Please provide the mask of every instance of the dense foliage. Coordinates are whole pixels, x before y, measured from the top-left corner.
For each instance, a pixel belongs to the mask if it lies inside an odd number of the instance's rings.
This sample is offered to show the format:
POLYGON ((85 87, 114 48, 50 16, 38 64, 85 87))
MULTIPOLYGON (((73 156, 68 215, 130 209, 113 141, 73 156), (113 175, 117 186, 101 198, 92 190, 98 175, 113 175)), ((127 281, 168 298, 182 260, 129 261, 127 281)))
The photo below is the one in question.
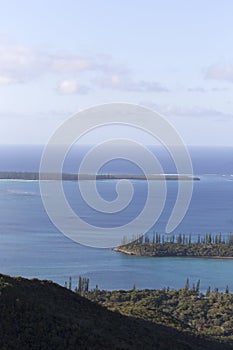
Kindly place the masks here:
POLYGON ((178 290, 150 290, 112 291, 114 292, 96 290, 89 293, 88 296, 91 300, 95 300, 112 310, 128 316, 138 317, 155 322, 158 324, 168 325, 175 328, 192 332, 195 334, 200 333, 214 337, 230 339, 233 340, 233 295, 229 293, 227 286, 226 293, 219 293, 216 289, 213 293, 208 289, 205 295, 199 292, 199 280, 190 291, 188 279, 185 288, 178 290))
MULTIPOLYGON (((172 350, 203 350, 207 349, 216 350, 224 350, 231 349, 232 345, 214 340, 210 340, 203 336, 199 336, 170 327, 154 324, 153 310, 160 301, 162 292, 155 291, 151 292, 147 291, 117 292, 101 292, 97 289, 91 293, 85 292, 87 281, 82 280, 83 291, 93 300, 106 304, 110 307, 126 314, 132 315, 135 317, 128 317, 117 312, 113 312, 102 306, 92 302, 67 289, 48 281, 30 280, 0 275, 0 350, 7 350, 21 349, 28 350, 61 350, 83 350, 93 349, 110 350, 119 349, 172 350), (133 311, 135 305, 136 309, 133 311)), ((171 307, 177 298, 171 298, 171 307)), ((164 319, 164 323, 169 323, 164 319)))

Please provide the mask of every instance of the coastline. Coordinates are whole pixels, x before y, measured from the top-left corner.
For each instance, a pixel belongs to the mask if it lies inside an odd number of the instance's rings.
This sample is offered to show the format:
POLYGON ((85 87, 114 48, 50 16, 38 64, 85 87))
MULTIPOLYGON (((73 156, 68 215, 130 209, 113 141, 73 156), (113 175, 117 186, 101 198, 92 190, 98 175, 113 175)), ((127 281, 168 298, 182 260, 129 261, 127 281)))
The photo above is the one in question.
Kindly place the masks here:
POLYGON ((153 258, 187 258, 206 259, 233 259, 233 256, 207 256, 185 255, 179 255, 181 256, 175 255, 153 256, 144 254, 140 254, 140 253, 115 247, 117 248, 112 249, 116 252, 118 252, 127 255, 142 257, 153 258))

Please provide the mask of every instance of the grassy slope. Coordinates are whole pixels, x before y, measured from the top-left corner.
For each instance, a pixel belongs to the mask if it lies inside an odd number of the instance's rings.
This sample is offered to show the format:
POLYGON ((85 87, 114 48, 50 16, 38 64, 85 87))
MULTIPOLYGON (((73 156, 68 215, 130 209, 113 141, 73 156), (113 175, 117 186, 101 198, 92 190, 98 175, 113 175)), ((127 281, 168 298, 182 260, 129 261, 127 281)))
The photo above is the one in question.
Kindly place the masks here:
POLYGON ((0 350, 23 349, 53 350, 90 349, 165 349, 182 349, 186 350, 193 349, 230 349, 230 347, 201 338, 192 336, 166 327, 160 326, 145 320, 130 318, 108 310, 58 285, 47 281, 31 280, 0 275, 0 350))

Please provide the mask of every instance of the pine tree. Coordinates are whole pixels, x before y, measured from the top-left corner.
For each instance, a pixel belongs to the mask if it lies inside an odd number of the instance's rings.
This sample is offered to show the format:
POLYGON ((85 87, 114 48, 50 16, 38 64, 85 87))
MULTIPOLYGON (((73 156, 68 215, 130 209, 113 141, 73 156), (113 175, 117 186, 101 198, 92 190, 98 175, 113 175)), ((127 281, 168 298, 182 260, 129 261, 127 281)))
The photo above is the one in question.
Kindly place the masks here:
POLYGON ((85 287, 84 291, 87 292, 89 291, 89 278, 86 278, 85 281, 85 287))
POLYGON ((225 292, 227 294, 229 294, 229 288, 227 284, 225 292))
POLYGON ((79 276, 78 285, 78 286, 77 290, 80 295, 82 291, 82 280, 81 276, 79 276))
POLYGON ((153 240, 152 241, 154 245, 155 243, 155 232, 153 232, 153 240))
POLYGON ((211 292, 211 290, 210 285, 207 289, 206 293, 206 297, 210 297, 209 296, 211 292))
POLYGON ((69 290, 73 289, 72 288, 72 277, 70 275, 69 280, 69 290))
POLYGON ((82 278, 80 275, 79 277, 77 291, 78 293, 82 295, 84 293, 89 291, 89 278, 84 278, 86 277, 82 278))
POLYGON ((192 238, 190 233, 189 236, 188 244, 191 245, 192 238))
POLYGON ((141 234, 140 233, 139 237, 138 241, 139 239, 139 244, 142 244, 143 242, 143 235, 141 234))
POLYGON ((200 288, 200 278, 197 282, 196 287, 196 292, 198 292, 199 294, 200 288))
POLYGON ((145 235, 145 243, 149 243, 149 237, 147 232, 145 235))
POLYGON ((231 233, 229 236, 228 243, 229 245, 233 245, 233 236, 231 233))
POLYGON ((182 244, 185 244, 185 234, 183 234, 182 239, 182 244))
POLYGON ((189 290, 189 278, 187 278, 185 286, 185 290, 189 290))
POLYGON ((176 237, 177 243, 178 244, 182 244, 182 235, 180 234, 176 237))

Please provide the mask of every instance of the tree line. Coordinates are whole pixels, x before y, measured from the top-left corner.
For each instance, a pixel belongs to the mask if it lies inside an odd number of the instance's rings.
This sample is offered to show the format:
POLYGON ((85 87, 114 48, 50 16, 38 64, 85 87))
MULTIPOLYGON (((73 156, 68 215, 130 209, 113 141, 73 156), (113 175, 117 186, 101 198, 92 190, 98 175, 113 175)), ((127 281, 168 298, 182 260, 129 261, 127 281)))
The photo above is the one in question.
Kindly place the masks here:
POLYGON ((224 235, 220 234, 212 234, 208 233, 204 235, 199 234, 195 235, 190 234, 188 235, 182 234, 178 234, 166 235, 158 233, 153 232, 153 234, 146 233, 145 235, 140 234, 138 235, 132 235, 132 239, 128 239, 125 235, 122 240, 121 245, 124 245, 130 243, 142 244, 145 243, 161 244, 168 243, 175 243, 180 245, 203 244, 203 245, 210 244, 224 244, 233 245, 233 234, 224 235))

